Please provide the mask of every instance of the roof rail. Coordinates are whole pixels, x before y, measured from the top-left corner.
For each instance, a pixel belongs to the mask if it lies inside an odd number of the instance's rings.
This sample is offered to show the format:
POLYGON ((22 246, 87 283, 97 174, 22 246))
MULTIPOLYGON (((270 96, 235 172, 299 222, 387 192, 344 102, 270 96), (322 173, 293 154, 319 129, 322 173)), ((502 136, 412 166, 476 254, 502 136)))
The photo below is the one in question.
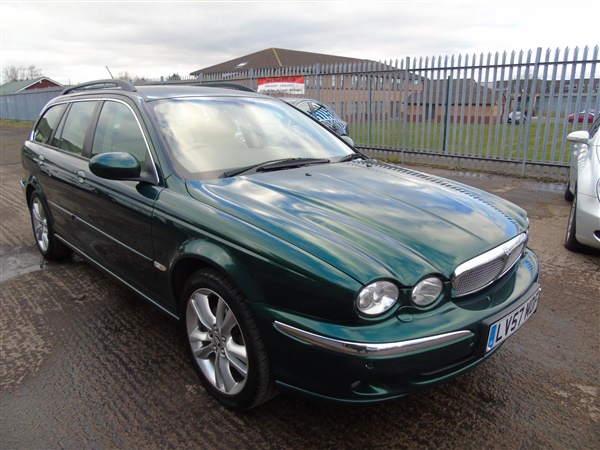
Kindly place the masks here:
POLYGON ((243 91, 248 92, 257 92, 252 89, 246 86, 238 84, 232 83, 220 83, 216 82, 218 83, 202 83, 196 84, 197 86, 223 88, 243 91))
POLYGON ((83 91, 89 89, 102 89, 119 88, 125 91, 131 92, 135 92, 136 90, 135 86, 130 82, 125 80, 115 79, 106 79, 104 80, 100 80, 92 81, 68 87, 62 91, 61 95, 65 95, 74 92, 79 91, 83 91))

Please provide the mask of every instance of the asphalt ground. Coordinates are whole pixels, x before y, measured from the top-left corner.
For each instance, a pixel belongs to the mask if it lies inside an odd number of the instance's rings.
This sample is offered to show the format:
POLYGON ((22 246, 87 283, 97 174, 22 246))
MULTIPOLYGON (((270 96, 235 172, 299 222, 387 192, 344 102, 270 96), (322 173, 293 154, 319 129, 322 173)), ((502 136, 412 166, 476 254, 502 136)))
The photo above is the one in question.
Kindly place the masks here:
POLYGON ((18 151, 29 130, 25 127, 2 124, 0 130, 0 449, 72 448, 333 449, 475 449, 486 448, 523 449, 596 449, 600 440, 600 256, 571 253, 562 246, 570 204, 563 200, 564 184, 424 167, 417 168, 493 192, 528 209, 531 223, 530 246, 540 258, 542 294, 537 313, 485 364, 449 383, 406 398, 379 405, 364 407, 325 405, 282 394, 250 413, 238 414, 223 408, 204 391, 187 359, 176 323, 79 258, 63 264, 45 263, 36 251, 27 210, 19 183, 22 173, 18 151))

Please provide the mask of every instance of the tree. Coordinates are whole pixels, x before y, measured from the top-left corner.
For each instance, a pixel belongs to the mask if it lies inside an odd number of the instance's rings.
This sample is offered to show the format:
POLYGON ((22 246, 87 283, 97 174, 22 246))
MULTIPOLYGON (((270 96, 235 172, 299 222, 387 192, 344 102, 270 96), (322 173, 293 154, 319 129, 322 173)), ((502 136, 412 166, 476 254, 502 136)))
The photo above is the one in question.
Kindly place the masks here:
POLYGON ((26 79, 33 79, 42 76, 42 71, 34 65, 31 65, 27 67, 26 72, 26 79))
POLYGON ((149 79, 149 78, 144 76, 140 76, 127 72, 129 71, 125 71, 123 72, 119 72, 117 76, 118 79, 126 80, 131 82, 135 84, 141 84, 145 83, 150 80, 149 79))
POLYGON ((168 81, 181 81, 181 77, 178 73, 174 73, 174 74, 168 77, 168 81))
POLYGON ((133 75, 128 72, 129 71, 125 71, 123 72, 119 72, 117 75, 117 79, 131 81, 133 80, 133 75))
POLYGON ((2 70, 3 79, 5 83, 10 82, 20 81, 33 79, 42 76, 42 71, 34 65, 31 65, 27 67, 10 65, 9 66, 5 66, 2 70))

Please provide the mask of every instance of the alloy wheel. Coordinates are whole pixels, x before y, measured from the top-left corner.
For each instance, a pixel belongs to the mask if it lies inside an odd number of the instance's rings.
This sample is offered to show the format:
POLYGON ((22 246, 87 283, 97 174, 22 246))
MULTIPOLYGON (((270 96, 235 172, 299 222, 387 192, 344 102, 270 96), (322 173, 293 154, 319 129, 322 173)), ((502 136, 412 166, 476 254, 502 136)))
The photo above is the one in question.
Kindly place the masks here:
POLYGON ((31 210, 31 214, 35 238, 40 249, 44 252, 48 251, 49 245, 49 232, 48 221, 45 210, 39 198, 35 197, 32 202, 31 210))
POLYGON ((198 366, 208 381, 220 392, 227 395, 235 395, 242 391, 246 383, 248 375, 248 358, 246 345, 238 321, 233 312, 222 297, 211 289, 202 288, 193 292, 188 301, 187 321, 186 325, 188 337, 193 355, 198 366))

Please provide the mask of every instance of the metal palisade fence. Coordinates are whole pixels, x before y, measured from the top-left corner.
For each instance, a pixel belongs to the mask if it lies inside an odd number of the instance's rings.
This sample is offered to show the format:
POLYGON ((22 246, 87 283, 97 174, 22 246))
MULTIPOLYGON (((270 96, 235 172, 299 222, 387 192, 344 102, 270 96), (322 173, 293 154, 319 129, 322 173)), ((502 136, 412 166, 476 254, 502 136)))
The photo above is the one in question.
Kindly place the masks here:
MULTIPOLYGON (((593 48, 523 51, 519 52, 396 60, 392 62, 372 62, 232 72, 204 75, 203 82, 229 81, 242 83, 256 90, 262 80, 284 80, 303 77, 305 91, 291 96, 312 98, 327 104, 350 124, 350 135, 361 150, 373 156, 403 163, 425 163, 462 168, 565 179, 568 169, 570 148, 566 143, 566 136, 572 131, 587 128, 600 108, 599 96, 598 46, 593 48)), ((287 92, 275 92, 270 95, 290 96, 287 92)))

